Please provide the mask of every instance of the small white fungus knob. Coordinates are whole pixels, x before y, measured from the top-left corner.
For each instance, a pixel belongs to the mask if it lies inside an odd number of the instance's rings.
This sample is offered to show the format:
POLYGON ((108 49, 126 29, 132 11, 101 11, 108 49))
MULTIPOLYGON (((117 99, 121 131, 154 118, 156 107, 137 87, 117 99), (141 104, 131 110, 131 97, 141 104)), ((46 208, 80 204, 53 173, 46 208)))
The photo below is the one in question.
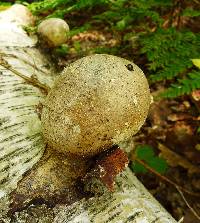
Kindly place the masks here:
POLYGON ((67 23, 63 20, 58 18, 50 18, 41 22, 38 27, 38 33, 42 38, 50 47, 54 47, 59 46, 67 41, 67 34, 69 31, 69 27, 67 23))

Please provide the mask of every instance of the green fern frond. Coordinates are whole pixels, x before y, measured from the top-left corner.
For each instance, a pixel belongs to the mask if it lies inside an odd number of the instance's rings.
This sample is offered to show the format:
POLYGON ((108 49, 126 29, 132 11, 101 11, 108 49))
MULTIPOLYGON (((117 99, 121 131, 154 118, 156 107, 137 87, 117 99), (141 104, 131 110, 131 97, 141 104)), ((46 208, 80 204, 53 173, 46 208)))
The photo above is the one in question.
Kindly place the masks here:
POLYGON ((110 3, 109 6, 109 10, 106 11, 98 15, 95 15, 93 18, 100 20, 114 26, 117 30, 124 30, 130 28, 129 26, 131 26, 136 22, 145 22, 147 18, 151 18, 152 22, 153 22, 160 26, 163 22, 163 20, 159 14, 159 13, 155 11, 150 9, 137 7, 134 3, 136 1, 133 1, 133 4, 129 4, 128 1, 123 1, 123 6, 121 1, 121 7, 115 4, 110 3))
POLYGON ((165 80, 169 80, 173 78, 186 72, 189 67, 190 69, 193 65, 190 60, 187 60, 178 58, 174 58, 174 62, 170 64, 167 64, 162 70, 158 71, 157 72, 155 75, 150 75, 152 82, 155 82, 165 80))
POLYGON ((68 13, 73 11, 77 11, 86 8, 94 7, 97 5, 105 5, 110 1, 108 0, 97 0, 99 1, 93 0, 75 0, 77 1, 69 0, 43 0, 45 1, 36 2, 29 5, 29 9, 31 10, 33 14, 39 14, 43 12, 51 10, 49 11, 53 12, 47 17, 63 17, 68 13))
POLYGON ((58 7, 65 6, 68 4, 69 4, 73 2, 73 0, 45 0, 43 1, 35 2, 29 5, 28 7, 34 15, 35 14, 39 14, 43 12, 51 10, 52 11, 58 7))
POLYGON ((197 89, 200 89, 200 71, 195 71, 188 73, 187 78, 183 79, 179 79, 177 84, 173 84, 173 85, 160 95, 161 97, 168 98, 174 98, 185 94, 189 94, 193 91, 197 89))
POLYGON ((135 0, 134 2, 137 6, 139 8, 144 8, 146 9, 154 7, 163 7, 172 6, 173 4, 173 0, 164 0, 166 1, 160 0, 147 0, 149 1, 143 0, 135 0))
POLYGON ((159 29, 155 32, 147 36, 143 36, 140 40, 141 42, 142 48, 141 52, 146 54, 149 61, 149 71, 154 72, 150 77, 153 82, 157 81, 161 81, 167 79, 171 79, 185 72, 187 69, 192 67, 192 63, 190 60, 191 58, 198 57, 200 50, 200 35, 188 31, 182 32, 178 31, 173 28, 167 29, 159 29))

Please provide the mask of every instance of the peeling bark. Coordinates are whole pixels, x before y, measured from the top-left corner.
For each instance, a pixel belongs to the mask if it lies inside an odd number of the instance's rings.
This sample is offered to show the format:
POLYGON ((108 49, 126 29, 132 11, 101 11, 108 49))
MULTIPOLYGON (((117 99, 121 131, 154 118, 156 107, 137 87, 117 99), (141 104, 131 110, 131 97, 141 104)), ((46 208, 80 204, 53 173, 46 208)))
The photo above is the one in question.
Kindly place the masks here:
MULTIPOLYGON (((118 223, 122 222, 169 223, 174 223, 176 222, 147 191, 128 168, 122 173, 117 178, 114 192, 104 191, 103 195, 97 195, 89 199, 83 199, 69 206, 65 205, 57 205, 52 209, 43 204, 38 204, 27 207, 22 211, 16 213, 11 219, 7 214, 10 202, 9 193, 15 189, 23 174, 28 170, 42 157, 45 146, 42 139, 40 126, 41 124, 37 112, 37 106, 44 101, 45 95, 41 90, 26 82, 11 71, 0 65, 0 221, 16 223, 25 222, 53 222, 57 223, 72 222, 86 222, 111 222, 118 223)), ((12 68, 29 77, 35 77, 42 83, 50 87, 55 79, 55 71, 49 60, 35 47, 36 42, 34 38, 28 36, 21 27, 23 19, 15 19, 16 15, 12 13, 13 8, 0 14, 0 58, 7 61, 12 68)), ((30 14, 25 13, 26 16, 30 14)))

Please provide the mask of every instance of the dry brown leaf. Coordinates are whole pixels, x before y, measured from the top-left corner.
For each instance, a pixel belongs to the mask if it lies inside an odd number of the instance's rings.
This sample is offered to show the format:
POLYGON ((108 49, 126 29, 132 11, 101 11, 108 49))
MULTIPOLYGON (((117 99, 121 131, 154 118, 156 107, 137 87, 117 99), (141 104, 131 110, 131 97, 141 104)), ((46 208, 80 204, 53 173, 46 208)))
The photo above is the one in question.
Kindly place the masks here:
POLYGON ((174 121, 172 122, 178 121, 192 119, 194 118, 190 115, 188 114, 171 114, 166 118, 170 121, 174 121))
POLYGON ((196 101, 200 101, 200 90, 197 90, 193 91, 191 95, 192 95, 192 98, 196 101))
POLYGON ((106 39, 104 35, 98 31, 86 31, 82 33, 80 33, 72 37, 72 41, 105 41, 106 39))

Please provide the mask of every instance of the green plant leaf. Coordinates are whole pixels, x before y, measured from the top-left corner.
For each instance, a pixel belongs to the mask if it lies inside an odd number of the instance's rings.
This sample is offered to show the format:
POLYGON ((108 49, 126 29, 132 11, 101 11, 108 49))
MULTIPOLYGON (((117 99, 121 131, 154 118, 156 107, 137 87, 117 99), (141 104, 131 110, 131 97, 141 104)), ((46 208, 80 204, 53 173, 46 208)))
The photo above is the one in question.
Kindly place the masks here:
POLYGON ((142 160, 147 161, 153 158, 154 157, 154 153, 153 148, 149 145, 138 145, 136 148, 136 152, 135 150, 137 158, 141 159, 142 160))
POLYGON ((125 19, 121 19, 123 20, 118 21, 116 25, 117 29, 120 30, 121 30, 125 29, 126 25, 126 23, 125 19))
POLYGON ((200 69, 200 59, 191 59, 192 63, 198 68, 200 69))
MULTIPOLYGON (((162 158, 155 156, 154 149, 149 145, 139 145, 136 147, 135 154, 137 158, 138 159, 143 161, 150 167, 161 174, 164 174, 166 171, 168 167, 168 166, 165 160, 162 158)), ((145 173, 148 171, 143 165, 136 161, 131 164, 131 168, 134 172, 139 173, 145 173)))
POLYGON ((132 162, 131 167, 131 169, 134 171, 132 172, 139 173, 147 173, 148 172, 146 168, 141 164, 136 161, 134 162, 132 162))
POLYGON ((158 157, 155 157, 151 159, 147 162, 150 167, 155 170, 161 174, 164 174, 166 171, 168 167, 167 163, 165 162, 167 161, 162 158, 158 157))

